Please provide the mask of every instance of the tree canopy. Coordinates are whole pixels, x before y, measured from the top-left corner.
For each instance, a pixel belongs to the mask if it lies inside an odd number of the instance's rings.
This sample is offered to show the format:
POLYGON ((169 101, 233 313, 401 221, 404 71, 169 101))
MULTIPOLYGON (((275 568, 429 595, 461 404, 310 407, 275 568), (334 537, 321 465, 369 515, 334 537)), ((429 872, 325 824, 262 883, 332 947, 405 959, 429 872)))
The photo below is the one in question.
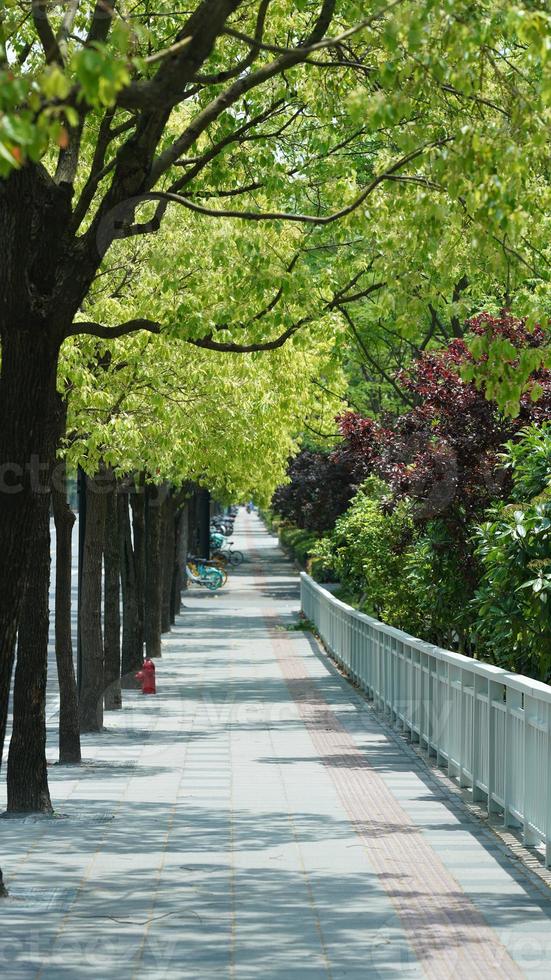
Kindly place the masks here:
MULTIPOLYGON (((418 316, 445 297, 457 317, 471 300, 470 284, 491 293, 498 282, 520 312, 535 316, 549 311, 545 288, 549 275, 547 149, 550 93, 549 16, 544 3, 397 1, 388 3, 316 2, 199 3, 185 15, 162 4, 136 3, 130 11, 107 0, 56 7, 33 1, 30 11, 14 0, 5 5, 2 21, 4 62, 0 100, 0 166, 5 177, 27 161, 42 162, 58 186, 71 188, 72 206, 66 234, 79 236, 80 304, 90 284, 92 268, 117 238, 154 232, 183 207, 190 225, 206 218, 211 239, 203 290, 210 290, 218 256, 233 232, 211 228, 224 215, 262 225, 235 235, 235 286, 244 286, 238 272, 248 266, 254 285, 249 319, 236 319, 227 303, 209 312, 179 278, 165 279, 180 297, 168 321, 143 315, 139 326, 157 330, 157 322, 218 350, 281 342, 310 319, 302 304, 310 278, 317 306, 340 311, 352 297, 371 296, 370 319, 393 313, 395 324, 407 333, 418 316), (257 243, 275 241, 284 229, 285 243, 270 273, 257 243), (265 315, 264 293, 276 282, 282 298, 293 292, 295 305, 278 301, 265 315)), ((523 379, 505 384, 503 402, 513 402, 523 379)), ((179 250, 187 275, 190 252, 179 250)))

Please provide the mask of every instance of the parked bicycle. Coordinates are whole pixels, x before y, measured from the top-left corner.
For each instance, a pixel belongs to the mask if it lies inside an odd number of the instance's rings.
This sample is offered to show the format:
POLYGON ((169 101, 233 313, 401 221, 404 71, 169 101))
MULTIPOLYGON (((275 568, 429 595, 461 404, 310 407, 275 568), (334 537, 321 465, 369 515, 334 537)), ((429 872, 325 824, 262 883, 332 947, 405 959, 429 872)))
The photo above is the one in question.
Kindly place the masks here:
POLYGON ((206 568, 201 572, 198 567, 193 565, 191 562, 186 565, 186 576, 189 582, 205 587, 210 591, 215 591, 221 588, 224 583, 224 579, 220 569, 213 567, 206 568))
POLYGON ((244 553, 238 549, 233 549, 232 546, 233 542, 229 542, 226 547, 218 547, 213 549, 211 556, 213 560, 221 560, 231 565, 236 566, 240 565, 244 560, 244 553))
POLYGON ((214 570, 222 579, 221 585, 224 586, 226 583, 228 578, 226 569, 216 559, 206 559, 198 557, 188 557, 188 563, 192 571, 202 577, 211 570, 214 570))

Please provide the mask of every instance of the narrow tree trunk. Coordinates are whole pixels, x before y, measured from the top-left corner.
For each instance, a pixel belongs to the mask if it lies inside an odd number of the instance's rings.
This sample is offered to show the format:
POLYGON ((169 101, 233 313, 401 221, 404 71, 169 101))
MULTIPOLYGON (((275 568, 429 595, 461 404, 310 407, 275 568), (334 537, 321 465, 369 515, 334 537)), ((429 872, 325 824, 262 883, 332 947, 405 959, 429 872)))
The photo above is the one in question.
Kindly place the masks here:
POLYGON ((136 672, 141 668, 143 661, 143 645, 140 634, 138 612, 136 578, 135 563, 130 524, 128 492, 120 492, 118 496, 118 514, 119 552, 122 594, 122 651, 121 686, 125 689, 136 689, 139 685, 135 678, 136 672))
POLYGON ((210 495, 209 491, 205 489, 201 489, 197 498, 197 511, 196 511, 198 530, 198 541, 199 549, 198 554, 203 558, 208 559, 210 556, 210 495))
POLYGON ((162 618, 161 627, 163 633, 170 632, 172 617, 172 603, 175 569, 175 504, 173 494, 169 493, 163 505, 163 571, 162 594, 162 618))
POLYGON ((188 588, 188 581, 185 572, 185 568, 190 550, 190 510, 189 505, 186 501, 182 512, 180 524, 179 562, 182 578, 182 584, 181 589, 185 592, 188 588))
POLYGON ((8 756, 7 777, 7 813, 51 812, 52 808, 48 786, 46 755, 46 733, 45 710, 49 624, 49 586, 50 568, 49 493, 43 493, 37 504, 37 518, 32 560, 27 581, 19 628, 14 693, 13 727, 8 756))
POLYGON ((132 513, 132 529, 136 590, 137 613, 138 619, 138 637, 140 652, 140 665, 142 655, 144 639, 145 597, 145 493, 142 480, 140 479, 134 492, 130 493, 130 501, 132 513))
POLYGON ((174 571, 171 595, 171 624, 175 624, 176 616, 181 612, 181 598, 182 584, 183 580, 181 559, 182 541, 183 507, 181 506, 176 509, 174 517, 174 533, 175 537, 174 546, 174 571))
POLYGON ((189 511, 189 539, 188 541, 189 553, 196 556, 200 554, 199 525, 199 501, 198 492, 194 491, 190 502, 189 511))
POLYGON ((73 657, 71 610, 72 606, 72 534, 75 516, 67 500, 65 463, 56 467, 52 487, 52 496, 56 535, 55 639, 55 645, 60 701, 59 726, 59 762, 64 763, 80 763, 81 757, 79 722, 78 696, 73 657))
POLYGON ((89 480, 87 488, 86 525, 82 571, 82 594, 79 606, 81 637, 80 727, 81 732, 101 732, 103 725, 103 702, 104 680, 103 645, 101 616, 102 598, 102 559, 103 551, 106 497, 101 479, 97 477, 89 480))
POLYGON ((104 704, 106 710, 120 709, 122 705, 121 686, 120 595, 120 580, 117 497, 115 481, 106 497, 105 534, 104 551, 104 677, 105 681, 104 704))
POLYGON ((161 657, 162 595, 163 563, 162 548, 162 517, 161 488, 149 484, 146 488, 146 566, 145 589, 145 639, 147 656, 151 658, 161 657))

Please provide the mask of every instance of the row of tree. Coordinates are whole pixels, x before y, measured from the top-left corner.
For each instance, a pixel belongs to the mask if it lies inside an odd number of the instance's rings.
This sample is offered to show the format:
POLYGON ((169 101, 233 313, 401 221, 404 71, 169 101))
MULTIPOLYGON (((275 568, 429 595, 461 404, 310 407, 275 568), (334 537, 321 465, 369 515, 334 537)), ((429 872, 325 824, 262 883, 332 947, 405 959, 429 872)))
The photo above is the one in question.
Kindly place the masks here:
MULTIPOLYGON (((52 492, 56 547, 55 614, 55 647, 59 693, 59 763, 81 763, 80 733, 103 731, 103 710, 121 709, 123 689, 136 689, 135 675, 142 665, 144 645, 149 657, 161 656, 161 634, 168 631, 180 610, 180 596, 186 580, 181 576, 188 548, 198 552, 198 513, 203 495, 189 486, 177 493, 168 485, 146 484, 138 477, 124 483, 107 469, 91 480, 81 475, 80 502, 81 545, 78 607, 79 685, 74 670, 72 596, 72 541, 75 516, 67 500, 63 472, 57 473, 52 492)), ((18 638, 13 707, 13 724, 7 765, 8 813, 52 811, 47 777, 45 716, 49 615, 50 522, 49 497, 45 493, 42 525, 35 546, 18 638)))
MULTIPOLYGON (((14 652, 45 517, 35 473, 48 480, 61 447, 70 468, 80 462, 91 477, 110 467, 121 475, 140 472, 178 487, 190 479, 234 497, 246 483, 265 498, 277 479, 312 398, 305 380, 316 379, 319 402, 306 430, 323 439, 329 407, 342 390, 339 359, 349 357, 348 333, 373 370, 403 344, 428 320, 427 339, 455 328, 471 305, 489 296, 530 315, 546 313, 549 273, 548 194, 549 16, 544 4, 501 0, 398 0, 382 2, 196 0, 182 13, 150 0, 122 9, 111 0, 83 0, 65 6, 9 1, 0 10, 0 475, 0 722, 6 717, 14 652), (385 349, 390 324, 395 337, 385 349)), ((534 365, 522 363, 504 377, 500 348, 491 345, 479 369, 503 406, 518 403, 534 365)))

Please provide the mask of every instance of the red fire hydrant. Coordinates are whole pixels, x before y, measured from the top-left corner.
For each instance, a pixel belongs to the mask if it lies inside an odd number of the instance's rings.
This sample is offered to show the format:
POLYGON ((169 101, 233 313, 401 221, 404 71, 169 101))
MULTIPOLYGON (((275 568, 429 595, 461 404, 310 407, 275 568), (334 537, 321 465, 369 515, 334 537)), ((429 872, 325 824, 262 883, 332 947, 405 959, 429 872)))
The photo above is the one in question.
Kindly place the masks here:
POLYGON ((155 671, 155 666, 151 659, 146 658, 140 671, 135 675, 142 685, 142 694, 156 694, 155 671))

